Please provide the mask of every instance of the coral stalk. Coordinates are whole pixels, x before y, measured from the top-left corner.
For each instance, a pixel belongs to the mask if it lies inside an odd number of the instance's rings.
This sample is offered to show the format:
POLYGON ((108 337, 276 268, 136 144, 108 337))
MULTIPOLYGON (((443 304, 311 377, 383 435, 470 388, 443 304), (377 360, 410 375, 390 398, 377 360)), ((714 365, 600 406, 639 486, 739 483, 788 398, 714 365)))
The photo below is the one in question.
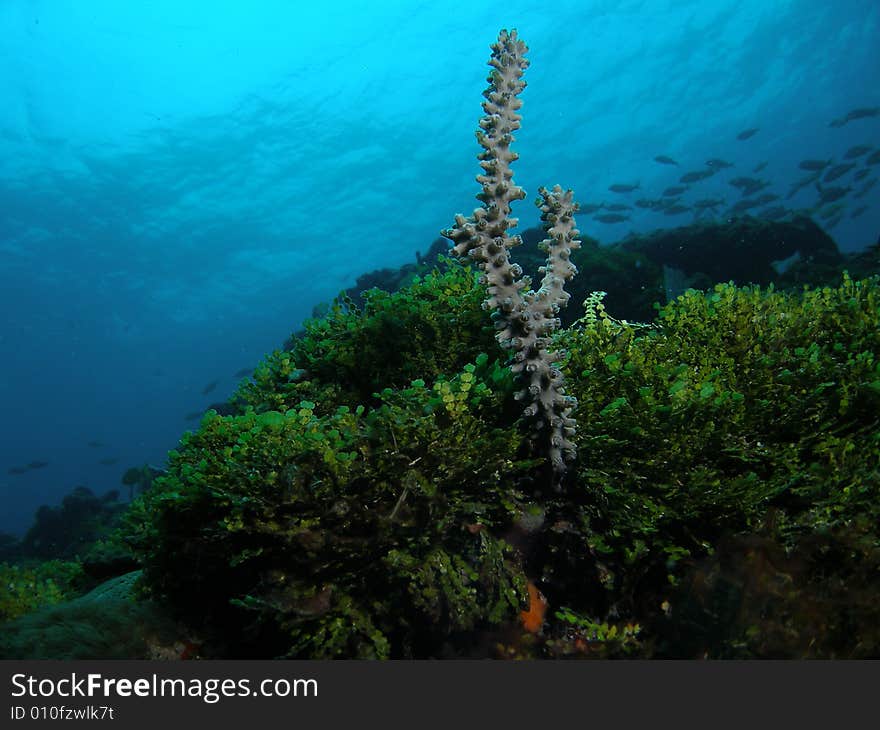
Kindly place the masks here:
POLYGON ((565 282, 574 276, 576 269, 569 259, 571 251, 580 247, 574 215, 578 208, 571 190, 541 188, 538 202, 547 237, 539 246, 548 253, 547 264, 539 269, 544 275, 538 292, 530 289, 531 281, 509 257, 509 249, 523 242, 518 235, 508 235, 518 221, 510 215, 512 202, 525 198, 525 191, 514 183, 511 165, 519 156, 511 150, 515 130, 520 128, 522 102, 518 97, 527 84, 521 79, 529 63, 524 56, 528 49, 514 31, 502 30, 491 48, 489 83, 482 105, 485 115, 480 119, 476 137, 483 150, 478 156, 483 173, 475 178, 483 188, 476 197, 483 203, 468 219, 460 214, 455 217, 455 225, 441 233, 453 242, 453 251, 457 257, 469 257, 483 272, 480 281, 489 291, 483 307, 491 310, 498 330, 497 339, 502 346, 512 352, 511 369, 525 386, 516 397, 528 402, 523 415, 532 423, 534 437, 545 444, 555 473, 561 477, 576 451, 571 439, 576 425, 571 416, 577 400, 565 394, 562 375, 555 364, 562 354, 548 350, 552 333, 561 325, 557 314, 570 298, 564 289, 565 282))

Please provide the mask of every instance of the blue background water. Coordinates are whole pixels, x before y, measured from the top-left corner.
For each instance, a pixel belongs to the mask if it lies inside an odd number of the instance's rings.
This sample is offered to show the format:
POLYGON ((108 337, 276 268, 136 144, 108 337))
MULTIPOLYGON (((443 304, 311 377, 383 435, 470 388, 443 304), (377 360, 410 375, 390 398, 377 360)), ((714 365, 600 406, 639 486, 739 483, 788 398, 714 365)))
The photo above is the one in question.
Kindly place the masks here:
MULTIPOLYGON (((458 213, 475 207, 476 128, 489 48, 500 27, 517 27, 531 49, 516 180, 533 196, 539 184, 572 186, 582 202, 610 201, 612 183, 639 181, 644 194, 654 196, 711 156, 730 159, 740 175, 767 159, 762 175, 784 196, 803 157, 836 158, 857 142, 880 145, 880 117, 830 129, 829 122, 855 107, 880 105, 880 5, 874 0, 688 0, 519 2, 220 2, 56 0, 5 0, 0 6, 0 398, 3 412, 0 451, 0 529, 20 534, 41 502, 54 503, 78 483, 100 492, 117 487, 124 468, 145 462, 160 463, 190 423, 183 416, 231 394, 237 372, 280 344, 317 303, 330 299, 368 269, 411 262, 458 213), (44 468, 13 476, 6 469, 37 459, 51 462, 44 468), (672 155, 682 168, 663 167, 652 161, 657 154, 672 155), (760 132, 743 143, 735 135, 752 126, 760 132), (203 395, 205 384, 217 380, 217 390, 203 395)), ((841 248, 850 251, 876 241, 880 226, 877 188, 863 200, 872 208, 858 220, 845 219, 833 233, 841 248)), ((580 228, 604 241, 685 221, 641 211, 623 225, 605 226, 583 217, 580 228)), ((701 184, 701 193, 737 200, 727 173, 701 184)), ((517 208, 524 228, 538 220, 526 201, 517 208)), ((816 195, 808 190, 791 204, 808 205, 816 195)))

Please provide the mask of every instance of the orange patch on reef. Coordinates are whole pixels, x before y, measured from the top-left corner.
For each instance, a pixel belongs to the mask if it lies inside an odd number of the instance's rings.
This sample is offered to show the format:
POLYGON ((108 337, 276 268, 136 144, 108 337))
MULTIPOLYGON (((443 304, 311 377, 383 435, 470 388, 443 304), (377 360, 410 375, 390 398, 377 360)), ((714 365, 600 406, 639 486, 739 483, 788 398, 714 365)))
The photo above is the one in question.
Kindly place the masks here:
POLYGON ((538 633, 541 629, 543 625, 548 603, 546 599, 532 582, 528 581, 527 585, 529 596, 529 609, 521 611, 520 615, 521 621, 525 630, 531 633, 538 633))

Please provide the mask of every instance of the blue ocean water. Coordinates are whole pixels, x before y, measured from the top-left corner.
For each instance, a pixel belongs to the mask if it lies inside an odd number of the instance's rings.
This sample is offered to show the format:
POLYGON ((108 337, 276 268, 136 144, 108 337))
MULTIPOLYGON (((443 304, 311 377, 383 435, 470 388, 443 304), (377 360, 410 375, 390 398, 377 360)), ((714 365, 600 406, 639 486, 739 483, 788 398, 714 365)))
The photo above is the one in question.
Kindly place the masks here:
MULTIPOLYGON (((4 412, 0 456, 0 531, 22 533, 40 503, 54 503, 80 483, 100 493, 118 487, 125 468, 147 462, 159 465, 190 423, 184 417, 233 392, 237 373, 283 342, 319 302, 329 300, 367 270, 411 262, 458 213, 475 207, 476 129, 490 44, 501 27, 516 28, 531 48, 515 177, 532 199, 539 185, 564 184, 584 203, 610 201, 612 184, 633 184, 652 197, 710 158, 722 157, 736 166, 700 184, 700 196, 732 199, 729 179, 767 162, 761 174, 784 199, 804 158, 840 160, 854 144, 880 146, 880 115, 830 126, 853 109, 880 106, 880 7, 875 0, 562 0, 556 3, 422 2, 175 2, 127 3, 93 0, 6 0, 0 7, 0 397, 4 412), (656 155, 673 157, 681 167, 657 164, 656 155)), ((880 190, 874 188, 862 201, 869 209, 857 219, 845 215, 832 234, 844 252, 876 242, 880 227, 880 190)), ((606 225, 584 217, 579 228, 604 242, 684 222, 638 209, 623 223, 606 225)), ((522 228, 538 223, 537 211, 525 200, 517 209, 522 228)), ((808 186, 789 205, 809 206, 816 193, 808 186)))

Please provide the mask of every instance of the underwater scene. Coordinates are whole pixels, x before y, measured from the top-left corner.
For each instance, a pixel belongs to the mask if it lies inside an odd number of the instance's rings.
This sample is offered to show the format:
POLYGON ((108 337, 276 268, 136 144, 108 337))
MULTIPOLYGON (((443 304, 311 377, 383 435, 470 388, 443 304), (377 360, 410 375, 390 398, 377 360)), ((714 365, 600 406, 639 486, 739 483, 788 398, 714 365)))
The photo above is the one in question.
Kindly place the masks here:
POLYGON ((877 0, 562 0, 558 3, 461 1, 120 3, 108 0, 9 0, 0 5, 0 395, 5 414, 0 460, 0 659, 859 659, 880 657, 880 38, 877 0))

